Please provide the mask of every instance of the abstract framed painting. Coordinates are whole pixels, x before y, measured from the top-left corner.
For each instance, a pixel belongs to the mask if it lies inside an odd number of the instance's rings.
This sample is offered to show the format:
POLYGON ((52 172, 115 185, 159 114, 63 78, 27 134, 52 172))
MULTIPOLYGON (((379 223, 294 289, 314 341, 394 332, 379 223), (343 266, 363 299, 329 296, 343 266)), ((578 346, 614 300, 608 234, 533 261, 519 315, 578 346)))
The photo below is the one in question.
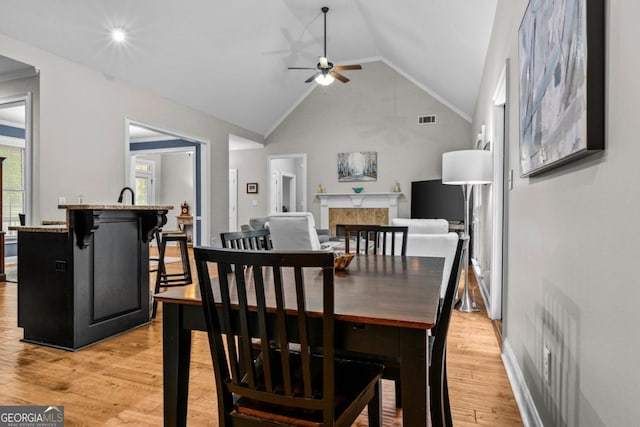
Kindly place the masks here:
POLYGON ((530 0, 518 32, 519 55, 520 171, 522 177, 532 176, 604 149, 605 139, 605 2, 601 0, 566 0, 560 1, 530 0))
POLYGON ((350 153, 338 153, 338 161, 337 165, 338 173, 338 182, 377 181, 377 152, 352 152, 350 153))

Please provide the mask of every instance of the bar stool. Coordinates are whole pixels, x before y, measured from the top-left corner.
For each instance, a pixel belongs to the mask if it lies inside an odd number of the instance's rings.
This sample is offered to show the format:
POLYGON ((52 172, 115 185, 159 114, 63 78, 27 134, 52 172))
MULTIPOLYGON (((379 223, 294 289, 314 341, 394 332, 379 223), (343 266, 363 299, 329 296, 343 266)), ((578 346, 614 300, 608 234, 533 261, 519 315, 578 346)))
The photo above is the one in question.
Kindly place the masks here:
MULTIPOLYGON (((153 235, 153 239, 155 239, 157 247, 159 253, 161 239, 160 234, 163 230, 161 228, 157 228, 154 232, 153 235)), ((157 257, 151 257, 150 256, 149 261, 153 261, 157 263, 159 263, 159 256, 157 257)), ((156 269, 150 269, 149 271, 150 273, 157 272, 159 266, 160 265, 156 264, 156 269)))
MULTIPOLYGON (((187 235, 181 231, 165 231, 160 233, 158 266, 156 272, 156 281, 154 294, 160 293, 160 288, 179 286, 184 286, 192 283, 192 279, 190 263, 188 251, 188 246, 187 235), (165 259, 166 246, 168 242, 176 242, 180 249, 182 268, 182 272, 169 274, 166 272, 165 259)), ((157 302, 154 298, 153 304, 152 319, 155 318, 157 310, 157 302)))

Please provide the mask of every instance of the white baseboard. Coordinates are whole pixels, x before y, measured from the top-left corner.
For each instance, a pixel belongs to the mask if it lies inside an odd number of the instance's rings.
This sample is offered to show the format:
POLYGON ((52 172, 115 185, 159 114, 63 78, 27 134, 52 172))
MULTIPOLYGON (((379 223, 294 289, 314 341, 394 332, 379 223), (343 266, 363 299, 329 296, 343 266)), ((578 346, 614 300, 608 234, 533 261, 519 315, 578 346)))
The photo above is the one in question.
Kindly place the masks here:
POLYGON ((522 420, 525 427, 544 427, 530 392, 524 379, 522 372, 508 340, 506 337, 503 341, 502 356, 503 361, 511 386, 517 404, 519 408, 522 420))

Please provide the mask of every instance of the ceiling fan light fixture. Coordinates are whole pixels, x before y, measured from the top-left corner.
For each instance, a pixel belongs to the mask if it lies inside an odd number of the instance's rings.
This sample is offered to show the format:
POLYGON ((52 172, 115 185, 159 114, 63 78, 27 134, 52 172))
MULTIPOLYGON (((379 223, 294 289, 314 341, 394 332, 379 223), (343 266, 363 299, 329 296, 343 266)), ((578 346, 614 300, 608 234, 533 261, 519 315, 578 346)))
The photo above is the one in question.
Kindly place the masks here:
POLYGON ((335 79, 334 78, 334 77, 329 74, 325 75, 323 74, 319 74, 315 79, 316 82, 321 85, 326 86, 330 85, 335 79))
POLYGON ((326 86, 330 85, 336 78, 343 83, 349 82, 349 79, 345 76, 337 72, 343 70, 358 70, 362 69, 361 65, 340 65, 334 66, 334 64, 328 60, 327 53, 327 45, 326 16, 329 9, 327 6, 321 8, 324 18, 324 55, 318 57, 318 62, 316 68, 306 67, 288 67, 288 69, 301 69, 316 70, 314 74, 307 79, 304 83, 310 83, 314 81, 321 85, 326 86))

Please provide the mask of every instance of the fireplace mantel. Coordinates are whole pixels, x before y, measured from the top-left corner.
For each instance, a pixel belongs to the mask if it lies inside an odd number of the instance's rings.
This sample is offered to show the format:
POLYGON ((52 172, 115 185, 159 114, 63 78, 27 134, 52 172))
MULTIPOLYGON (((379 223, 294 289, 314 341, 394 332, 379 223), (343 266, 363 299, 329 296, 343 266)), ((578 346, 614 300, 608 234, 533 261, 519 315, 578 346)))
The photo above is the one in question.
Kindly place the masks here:
POLYGON ((398 217, 398 200, 403 193, 397 192, 392 192, 390 193, 317 193, 316 195, 320 200, 321 209, 320 228, 329 228, 329 208, 388 208, 389 219, 398 217))

